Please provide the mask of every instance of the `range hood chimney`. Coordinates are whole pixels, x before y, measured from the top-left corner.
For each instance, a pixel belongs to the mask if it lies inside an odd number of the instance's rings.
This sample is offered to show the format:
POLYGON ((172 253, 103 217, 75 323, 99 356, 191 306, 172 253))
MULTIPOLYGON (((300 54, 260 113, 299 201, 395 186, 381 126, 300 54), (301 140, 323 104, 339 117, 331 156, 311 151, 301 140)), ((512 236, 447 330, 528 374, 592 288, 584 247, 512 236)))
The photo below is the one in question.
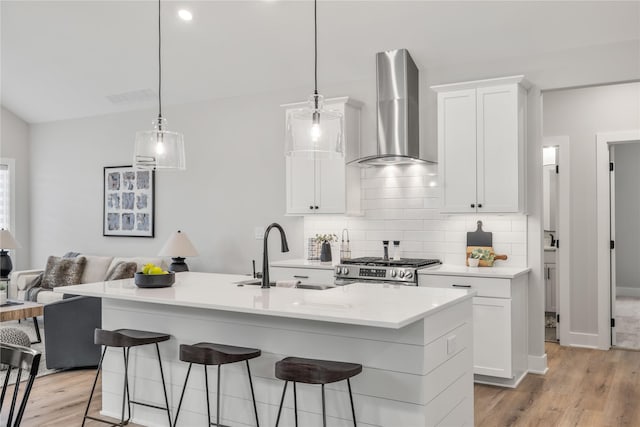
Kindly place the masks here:
POLYGON ((365 167, 401 164, 430 163, 419 158, 420 154, 419 123, 419 88, 418 69, 406 48, 376 53, 377 91, 377 154, 355 160, 349 163, 365 167))

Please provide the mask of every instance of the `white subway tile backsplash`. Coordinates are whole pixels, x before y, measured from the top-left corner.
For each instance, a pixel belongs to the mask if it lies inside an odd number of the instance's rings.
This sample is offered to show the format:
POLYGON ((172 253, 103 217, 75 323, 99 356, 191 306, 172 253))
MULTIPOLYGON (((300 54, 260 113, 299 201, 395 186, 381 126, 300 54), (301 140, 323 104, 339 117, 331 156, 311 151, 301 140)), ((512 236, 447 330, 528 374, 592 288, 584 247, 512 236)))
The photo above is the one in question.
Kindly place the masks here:
MULTIPOLYGON (((438 258, 447 263, 464 265, 466 249, 466 232, 475 231, 477 220, 483 220, 483 230, 493 232, 494 248, 496 252, 508 255, 508 261, 498 261, 500 265, 526 266, 526 215, 455 214, 439 214, 441 190, 438 183, 437 165, 412 165, 378 168, 366 168, 361 171, 363 217, 357 217, 316 215, 304 217, 304 237, 311 237, 318 233, 340 233, 343 228, 349 228, 352 257, 382 256, 382 240, 400 240, 402 257, 438 258)), ((390 255, 394 251, 391 244, 390 255)))
POLYGON ((421 220, 409 220, 396 219, 392 220, 385 220, 385 230, 397 230, 408 231, 412 230, 417 231, 422 231, 423 221, 421 220))

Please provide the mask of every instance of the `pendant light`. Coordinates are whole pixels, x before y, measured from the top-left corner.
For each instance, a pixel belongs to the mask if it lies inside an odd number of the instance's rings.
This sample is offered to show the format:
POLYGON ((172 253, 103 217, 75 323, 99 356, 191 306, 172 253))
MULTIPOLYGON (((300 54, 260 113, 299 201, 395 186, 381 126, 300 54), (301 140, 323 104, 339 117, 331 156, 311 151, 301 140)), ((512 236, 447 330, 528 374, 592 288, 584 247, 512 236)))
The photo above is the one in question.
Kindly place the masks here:
POLYGON ((317 30, 317 0, 314 0, 314 79, 315 83, 314 92, 309 98, 308 106, 298 109, 289 110, 286 119, 286 143, 285 152, 286 156, 317 157, 333 158, 333 157, 344 157, 343 132, 343 117, 340 112, 324 109, 324 97, 318 94, 318 53, 317 30))
POLYGON ((160 170, 183 170, 186 168, 185 163, 185 155, 183 134, 166 130, 166 121, 162 116, 162 71, 161 48, 161 17, 160 0, 158 0, 158 103, 159 109, 157 121, 153 122, 154 126, 154 130, 140 131, 136 133, 134 155, 133 163, 135 167, 143 169, 160 170))

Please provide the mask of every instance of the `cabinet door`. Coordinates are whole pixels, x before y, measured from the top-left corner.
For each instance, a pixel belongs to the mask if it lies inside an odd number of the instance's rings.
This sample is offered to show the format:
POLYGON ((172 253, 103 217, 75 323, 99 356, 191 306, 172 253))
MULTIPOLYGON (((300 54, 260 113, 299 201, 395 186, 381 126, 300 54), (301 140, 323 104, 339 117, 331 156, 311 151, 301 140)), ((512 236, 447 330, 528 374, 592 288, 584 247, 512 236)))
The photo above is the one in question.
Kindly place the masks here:
POLYGON ((442 191, 442 211, 456 213, 475 212, 476 197, 476 89, 464 90, 438 93, 438 135, 439 169, 442 191))
POLYGON ((511 299, 475 297, 473 301, 474 341, 474 374, 506 378, 513 378, 512 361, 511 320, 511 299))
POLYGON ((286 188, 287 214, 307 214, 314 213, 316 204, 315 199, 315 160, 298 157, 286 157, 286 188))
POLYGON ((318 208, 314 211, 317 213, 330 213, 341 214, 346 212, 345 162, 341 157, 336 159, 320 159, 316 160, 315 195, 316 193, 315 204, 318 208))
POLYGON ((519 212, 519 189, 520 183, 519 168, 521 163, 519 158, 521 154, 519 132, 518 111, 518 85, 509 85, 477 88, 477 174, 478 178, 477 185, 479 212, 519 212))

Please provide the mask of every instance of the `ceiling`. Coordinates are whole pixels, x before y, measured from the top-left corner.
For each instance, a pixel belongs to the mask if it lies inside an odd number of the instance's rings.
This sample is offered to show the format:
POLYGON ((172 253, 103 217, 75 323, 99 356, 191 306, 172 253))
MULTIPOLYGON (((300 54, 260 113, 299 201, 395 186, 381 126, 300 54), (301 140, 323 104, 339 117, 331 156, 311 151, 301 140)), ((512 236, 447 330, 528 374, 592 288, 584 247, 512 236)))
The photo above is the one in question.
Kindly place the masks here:
MULTIPOLYGON (((403 47, 408 48, 420 69, 503 59, 525 55, 535 56, 590 46, 640 40, 640 2, 548 1, 533 2, 331 1, 320 1, 318 6, 320 86, 361 79, 375 72, 373 56, 378 51, 403 47)), ((1 6, 1 103, 29 123, 52 121, 155 107, 157 90, 157 3, 153 1, 2 1, 1 6), (124 94, 116 104, 108 98, 124 94)), ((313 82, 313 7, 311 1, 181 1, 163 0, 163 100, 165 104, 177 104, 306 86, 311 90, 313 82), (186 23, 176 16, 180 7, 193 11, 194 20, 186 23)))

